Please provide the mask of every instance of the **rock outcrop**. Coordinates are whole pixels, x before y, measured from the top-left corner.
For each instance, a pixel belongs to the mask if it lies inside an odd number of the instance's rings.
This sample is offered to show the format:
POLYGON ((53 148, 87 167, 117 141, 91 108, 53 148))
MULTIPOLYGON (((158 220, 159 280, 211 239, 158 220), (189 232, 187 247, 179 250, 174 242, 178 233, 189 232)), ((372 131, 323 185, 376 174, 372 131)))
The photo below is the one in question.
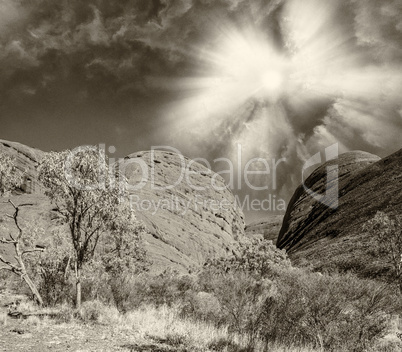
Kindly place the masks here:
POLYGON ((307 187, 315 192, 323 194, 326 189, 327 167, 333 165, 339 165, 339 205, 337 209, 333 209, 317 201, 306 192, 302 185, 297 189, 288 207, 277 243, 278 248, 286 249, 290 257, 296 264, 306 260, 317 269, 336 268, 342 270, 353 270, 365 275, 374 276, 384 270, 377 258, 373 257, 370 248, 373 244, 373 239, 363 231, 363 225, 380 210, 392 214, 402 214, 402 150, 384 159, 364 152, 349 152, 322 166, 312 173, 305 183, 307 187))
MULTIPOLYGON (((146 225, 148 232, 145 236, 144 241, 148 255, 153 263, 152 270, 158 272, 171 268, 184 272, 203 264, 206 258, 223 255, 231 251, 231 247, 238 237, 244 235, 244 222, 242 210, 236 206, 235 199, 221 177, 205 167, 186 158, 171 153, 155 152, 155 157, 151 159, 151 152, 142 152, 126 157, 122 163, 131 188, 131 199, 133 208, 137 215, 146 225), (146 181, 142 187, 136 187, 143 179, 146 181)), ((0 141, 0 151, 15 156, 17 167, 24 172, 26 176, 20 194, 12 195, 15 204, 30 203, 35 205, 24 209, 23 218, 47 230, 53 227, 51 205, 37 180, 37 167, 45 152, 12 142, 0 141)), ((13 212, 9 205, 0 203, 0 217, 13 212)), ((12 259, 6 246, 0 246, 0 254, 12 259)), ((5 224, 12 229, 13 224, 5 224)))
POLYGON ((45 152, 34 148, 29 147, 19 143, 2 140, 0 140, 0 151, 14 157, 16 162, 16 166, 24 175, 23 183, 21 186, 21 190, 26 193, 32 193, 37 194, 42 193, 41 187, 37 180, 37 167, 45 152))
POLYGON ((147 248, 155 268, 163 269, 167 264, 179 270, 184 268, 195 267, 203 264, 206 258, 224 255, 231 251, 231 244, 244 234, 244 217, 240 208, 236 206, 235 198, 221 177, 205 167, 182 156, 168 152, 156 151, 136 153, 126 157, 124 164, 125 174, 132 188, 131 193, 131 200, 133 208, 137 215, 146 225, 151 234, 145 238, 147 248))
POLYGON ((246 235, 251 238, 258 236, 267 240, 271 240, 275 244, 277 241, 282 224, 284 216, 282 215, 271 215, 264 219, 253 222, 247 225, 245 229, 246 235))

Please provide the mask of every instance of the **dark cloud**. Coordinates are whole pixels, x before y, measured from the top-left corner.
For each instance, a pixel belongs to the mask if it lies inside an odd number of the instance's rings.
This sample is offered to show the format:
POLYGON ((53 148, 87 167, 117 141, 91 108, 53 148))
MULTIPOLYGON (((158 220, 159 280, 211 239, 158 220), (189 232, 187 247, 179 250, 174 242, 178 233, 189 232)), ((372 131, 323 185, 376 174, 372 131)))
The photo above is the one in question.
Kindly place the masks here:
MULTIPOLYGON (((199 45, 212 46, 218 30, 225 30, 225 25, 229 20, 240 25, 247 19, 259 15, 261 8, 269 6, 263 1, 254 2, 250 7, 249 1, 198 1, 182 0, 90 1, 59 1, 37 0, 16 2, 6 0, 1 15, 8 20, 3 22, 9 31, 3 31, 1 39, 2 54, 0 60, 5 73, 1 80, 4 84, 6 90, 20 88, 23 95, 27 84, 34 90, 46 90, 52 81, 68 80, 80 86, 89 93, 104 94, 114 97, 122 93, 142 94, 147 88, 143 78, 149 75, 182 75, 197 70, 195 61, 200 61, 191 49, 199 45), (14 74, 31 70, 36 82, 35 86, 27 74, 26 83, 16 79, 14 74), (36 79, 39 73, 43 79, 36 79)), ((277 26, 270 22, 272 32, 277 31, 277 26)), ((277 7, 270 3, 271 10, 277 7)))
POLYGON ((398 0, 374 1, 376 0, 354 0, 355 8, 355 24, 356 34, 359 44, 370 49, 374 58, 381 62, 394 62, 401 63, 402 57, 402 16, 402 2, 398 0))
MULTIPOLYGON (((0 9, 0 95, 0 114, 5 131, 1 138, 14 139, 46 149, 61 149, 79 144, 104 142, 116 145, 122 155, 157 144, 172 143, 191 157, 206 156, 210 159, 231 153, 238 140, 250 142, 249 155, 277 158, 286 157, 279 186, 287 197, 300 180, 298 172, 305 158, 334 141, 340 141, 342 150, 361 149, 384 155, 394 150, 401 132, 402 108, 400 101, 402 82, 402 2, 398 0, 287 1, 282 0, 94 0, 3 0, 0 9), (278 53, 291 59, 297 52, 322 51, 314 64, 326 73, 342 68, 352 82, 346 88, 332 76, 337 85, 333 90, 304 96, 302 90, 294 91, 283 97, 275 109, 250 98, 240 107, 229 101, 227 109, 208 114, 208 122, 194 120, 193 124, 179 119, 180 111, 175 111, 175 106, 203 93, 203 88, 186 83, 196 76, 202 78, 210 74, 214 58, 209 54, 219 50, 222 42, 234 33, 258 33, 263 40, 269 41, 278 53), (289 4, 300 10, 298 15, 299 25, 307 24, 310 32, 303 30, 289 35, 288 26, 298 27, 289 20, 289 4), (295 43, 300 32, 308 36, 299 40, 299 48, 295 43), (352 77, 351 71, 359 73, 352 77)), ((185 110, 190 119, 200 114, 200 105, 185 110)))

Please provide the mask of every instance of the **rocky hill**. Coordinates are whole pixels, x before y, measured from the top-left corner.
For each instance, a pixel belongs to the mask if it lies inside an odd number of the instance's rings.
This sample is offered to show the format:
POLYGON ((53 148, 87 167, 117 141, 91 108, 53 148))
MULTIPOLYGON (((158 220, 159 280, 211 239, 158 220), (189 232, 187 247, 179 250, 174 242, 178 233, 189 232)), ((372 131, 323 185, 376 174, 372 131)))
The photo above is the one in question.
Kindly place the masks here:
POLYGON ((151 234, 146 237, 147 247, 155 266, 163 268, 167 265, 178 268, 202 265, 207 257, 224 255, 231 250, 231 244, 240 236, 244 236, 244 217, 240 208, 235 206, 235 199, 232 193, 225 185, 224 179, 201 165, 181 156, 168 152, 157 151, 136 153, 126 157, 124 162, 125 174, 131 186, 139 188, 131 191, 132 205, 138 216, 146 225, 151 234), (142 185, 141 183, 145 174, 149 175, 142 185), (146 171, 141 167, 146 167, 146 171))
POLYGON ((323 205, 307 194, 302 185, 297 189, 289 205, 277 242, 277 246, 282 249, 286 249, 291 259, 297 264, 306 261, 318 270, 336 268, 340 270, 353 270, 365 276, 375 276, 387 270, 382 262, 375 255, 372 246, 376 244, 371 237, 363 231, 363 225, 380 210, 390 214, 402 214, 402 150, 384 159, 364 152, 349 152, 322 166, 312 173, 305 183, 308 188, 318 193, 325 194, 327 177, 326 172, 328 165, 339 165, 339 207, 335 210, 323 205))
MULTIPOLYGON (((0 140, 0 152, 5 153, 15 158, 17 168, 25 174, 21 188, 11 199, 16 204, 35 204, 31 207, 24 207, 21 212, 21 221, 24 226, 30 226, 33 224, 48 230, 51 225, 50 218, 51 205, 46 196, 43 195, 43 191, 37 180, 37 167, 44 154, 41 150, 28 147, 19 143, 0 140)), ((11 205, 7 203, 8 198, 0 198, 0 236, 7 236, 8 232, 16 230, 12 221, 5 216, 13 214, 13 209, 11 205)), ((13 262, 13 247, 9 245, 0 244, 0 254, 7 260, 13 262)))
MULTIPOLYGON (((223 255, 231 250, 231 246, 239 236, 244 236, 244 223, 242 211, 235 204, 235 200, 230 190, 225 187, 224 180, 218 175, 199 164, 192 162, 188 159, 171 153, 156 152, 151 159, 151 152, 142 152, 126 157, 122 163, 132 188, 131 195, 132 204, 138 218, 144 221, 148 231, 144 238, 145 246, 149 256, 153 263, 152 269, 158 272, 170 268, 183 271, 203 264, 206 258, 212 256, 223 255), (142 186, 134 189, 145 174, 147 181, 142 186), (184 176, 185 169, 189 174, 184 176)), ((17 167, 25 172, 26 177, 20 193, 11 197, 16 204, 33 203, 32 207, 24 208, 21 218, 25 219, 25 225, 41 226, 46 232, 53 227, 51 205, 37 181, 37 166, 44 154, 43 152, 14 142, 0 141, 0 150, 16 157, 17 167)), ((5 213, 12 213, 12 208, 3 201, 0 205, 0 217, 4 218, 5 213)), ((0 253, 12 259, 9 248, 0 245, 0 253)), ((2 231, 9 231, 13 225, 6 220, 2 224, 2 231)))
POLYGON ((255 221, 247 225, 245 229, 246 235, 251 238, 256 237, 254 236, 259 236, 268 240, 270 240, 275 244, 277 241, 282 224, 284 216, 280 215, 272 215, 262 220, 255 221))
POLYGON ((2 140, 0 140, 0 151, 14 157, 16 161, 16 167, 25 174, 24 182, 22 186, 22 191, 29 194, 33 193, 38 194, 42 193, 41 188, 37 181, 37 167, 45 152, 18 143, 2 140))

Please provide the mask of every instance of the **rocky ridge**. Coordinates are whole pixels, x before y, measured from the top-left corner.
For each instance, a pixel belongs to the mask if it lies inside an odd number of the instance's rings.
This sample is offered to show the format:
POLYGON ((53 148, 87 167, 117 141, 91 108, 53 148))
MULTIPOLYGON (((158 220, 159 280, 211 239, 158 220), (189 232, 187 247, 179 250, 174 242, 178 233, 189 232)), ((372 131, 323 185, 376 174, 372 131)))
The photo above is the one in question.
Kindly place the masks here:
POLYGON ((38 149, 32 148, 19 143, 2 140, 0 138, 0 151, 14 157, 16 161, 16 167, 25 175, 21 189, 26 193, 33 193, 38 194, 42 193, 41 187, 37 180, 37 167, 40 161, 44 155, 44 152, 38 149))
POLYGON ((180 267, 184 262, 187 267, 202 265, 208 257, 221 256, 230 251, 232 243, 244 234, 244 220, 242 211, 236 204, 236 200, 222 178, 205 167, 182 156, 168 152, 158 151, 137 153, 127 156, 123 165, 124 171, 130 185, 134 188, 139 188, 131 191, 132 205, 138 216, 146 225, 150 232, 146 239, 147 245, 155 266, 163 266, 167 260, 171 266, 180 267))
POLYGON ((277 243, 278 248, 286 249, 292 260, 296 263, 307 261, 318 270, 332 268, 357 271, 363 275, 374 276, 385 270, 372 252, 373 239, 363 231, 363 225, 379 211, 384 211, 390 214, 402 214, 402 150, 396 153, 383 159, 368 153, 357 151, 344 154, 337 159, 325 164, 312 173, 305 183, 309 189, 320 194, 324 194, 327 188, 327 167, 334 165, 339 165, 339 177, 338 182, 339 192, 339 205, 337 209, 333 209, 317 201, 307 193, 302 185, 296 190, 287 210, 277 243))
POLYGON ((246 236, 252 238, 258 236, 267 240, 271 240, 275 244, 277 241, 282 224, 284 216, 282 215, 271 215, 264 219, 255 221, 247 225, 245 229, 246 236))
MULTIPOLYGON (((126 157, 123 162, 124 170, 131 186, 131 201, 137 217, 145 223, 148 232, 143 239, 149 258, 153 262, 152 271, 159 272, 169 268, 183 272, 203 264, 206 258, 223 255, 228 252, 237 238, 244 235, 244 217, 240 208, 236 206, 235 199, 221 177, 205 167, 186 158, 172 153, 155 152, 155 157, 151 159, 151 152, 140 152, 126 157), (143 187, 136 187, 144 175, 147 181, 143 187), (191 173, 188 176, 181 178, 184 169, 191 173), (142 173, 146 168, 147 172, 142 173)), ((27 223, 39 225, 46 231, 53 227, 51 212, 52 206, 44 194, 37 180, 37 166, 45 152, 13 142, 0 141, 0 150, 16 157, 18 168, 25 172, 26 177, 20 193, 11 197, 16 204, 29 203, 35 204, 23 211, 27 223)), ((13 211, 4 201, 0 206, 0 217, 13 211)), ((4 246, 0 246, 0 253, 7 255, 8 249, 4 246)))

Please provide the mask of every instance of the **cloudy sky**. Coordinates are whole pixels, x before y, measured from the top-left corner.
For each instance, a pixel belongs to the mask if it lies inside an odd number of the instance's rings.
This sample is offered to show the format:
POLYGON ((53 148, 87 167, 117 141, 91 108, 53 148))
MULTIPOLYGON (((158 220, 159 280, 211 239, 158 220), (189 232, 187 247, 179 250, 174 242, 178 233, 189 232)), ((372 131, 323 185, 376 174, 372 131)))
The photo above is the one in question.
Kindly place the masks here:
MULTIPOLYGON (((270 160, 287 159, 281 167, 277 193, 287 200, 300 180, 300 169, 307 158, 338 141, 341 151, 358 149, 384 156, 401 148, 402 112, 402 0, 158 0, 0 0, 0 104, 1 138, 16 141, 45 150, 60 150, 81 145, 102 143, 116 147, 118 157, 159 145, 171 145, 190 157, 204 157, 211 161, 220 157, 236 158, 237 145, 241 144, 245 161, 254 156, 270 160)), ((225 165, 212 165, 217 172, 225 165)))

